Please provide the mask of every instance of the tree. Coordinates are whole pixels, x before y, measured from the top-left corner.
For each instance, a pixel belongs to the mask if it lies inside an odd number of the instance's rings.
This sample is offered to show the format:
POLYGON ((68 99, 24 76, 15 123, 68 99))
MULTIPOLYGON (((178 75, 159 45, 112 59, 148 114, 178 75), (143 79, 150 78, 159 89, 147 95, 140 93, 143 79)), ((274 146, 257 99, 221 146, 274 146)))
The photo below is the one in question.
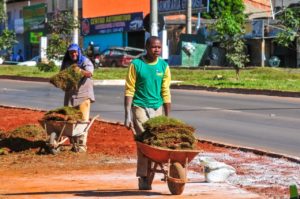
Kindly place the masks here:
POLYGON ((296 48, 293 45, 296 38, 300 36, 300 8, 298 7, 294 7, 296 8, 289 8, 284 11, 279 17, 279 23, 281 26, 283 31, 280 32, 275 40, 279 45, 286 47, 291 47, 296 48))
POLYGON ((66 12, 58 12, 57 10, 48 24, 50 29, 51 35, 50 33, 47 51, 47 55, 49 59, 59 59, 60 55, 64 54, 68 46, 72 41, 72 32, 75 27, 78 27, 78 19, 74 19, 72 13, 68 11, 66 12))
POLYGON ((10 51, 10 50, 13 46, 13 45, 17 43, 16 36, 14 32, 9 30, 3 30, 3 31, 0 36, 0 50, 6 50, 10 51))
POLYGON ((236 78, 239 79, 240 69, 244 67, 247 62, 249 61, 248 56, 245 51, 246 48, 244 38, 243 40, 245 18, 244 9, 244 5, 242 0, 212 0, 210 7, 212 9, 209 16, 216 19, 215 23, 209 28, 216 30, 216 34, 213 38, 214 41, 220 43, 220 47, 225 49, 226 53, 226 58, 229 64, 233 66, 236 72, 236 78))
POLYGON ((244 4, 242 0, 210 0, 209 7, 209 13, 204 13, 203 17, 210 19, 216 19, 220 18, 223 14, 224 13, 230 13, 235 16, 235 20, 242 24, 244 21, 245 16, 243 13, 245 8, 244 4))
MULTIPOLYGON (((19 41, 16 40, 16 35, 14 31, 9 31, 5 25, 5 30, 2 31, 0 35, 0 51, 3 50, 7 51, 9 55, 10 53, 11 55, 11 50, 14 44, 15 44, 19 41)), ((4 23, 4 25, 7 18, 4 4, 7 2, 5 0, 1 0, 0 3, 0 24, 4 23)))

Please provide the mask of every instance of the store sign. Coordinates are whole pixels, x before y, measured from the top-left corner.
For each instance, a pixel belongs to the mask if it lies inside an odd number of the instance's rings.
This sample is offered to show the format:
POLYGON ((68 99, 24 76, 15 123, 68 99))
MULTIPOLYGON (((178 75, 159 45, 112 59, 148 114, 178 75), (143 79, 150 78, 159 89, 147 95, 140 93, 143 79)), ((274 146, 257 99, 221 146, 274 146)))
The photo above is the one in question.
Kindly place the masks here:
POLYGON ((32 30, 41 29, 45 27, 46 9, 46 4, 42 3, 44 4, 36 4, 31 6, 27 6, 23 8, 23 12, 24 24, 25 31, 28 30, 32 30))
POLYGON ((109 16, 92 18, 88 18, 82 19, 81 24, 81 33, 84 37, 85 35, 102 34, 120 32, 138 31, 143 30, 143 14, 144 13, 140 12, 138 13, 134 13, 118 15, 109 16))
POLYGON ((30 38, 30 43, 33 44, 39 44, 40 43, 40 39, 43 35, 43 32, 30 32, 29 36, 30 38))
MULTIPOLYGON (((159 14, 169 14, 182 12, 186 12, 187 2, 187 0, 158 0, 158 10, 159 14)), ((199 11, 199 9, 206 7, 206 4, 202 6, 203 2, 208 2, 206 1, 208 0, 192 0, 192 10, 196 10, 199 11)))

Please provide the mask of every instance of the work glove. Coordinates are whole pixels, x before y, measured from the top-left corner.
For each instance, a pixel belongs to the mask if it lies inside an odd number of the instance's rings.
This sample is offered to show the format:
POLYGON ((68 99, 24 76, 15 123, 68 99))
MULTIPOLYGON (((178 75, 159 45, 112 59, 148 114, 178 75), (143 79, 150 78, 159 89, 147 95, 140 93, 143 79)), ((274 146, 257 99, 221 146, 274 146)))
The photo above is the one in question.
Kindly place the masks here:
POLYGON ((126 109, 125 112, 125 118, 124 125, 128 128, 132 128, 133 127, 131 114, 131 110, 126 109))

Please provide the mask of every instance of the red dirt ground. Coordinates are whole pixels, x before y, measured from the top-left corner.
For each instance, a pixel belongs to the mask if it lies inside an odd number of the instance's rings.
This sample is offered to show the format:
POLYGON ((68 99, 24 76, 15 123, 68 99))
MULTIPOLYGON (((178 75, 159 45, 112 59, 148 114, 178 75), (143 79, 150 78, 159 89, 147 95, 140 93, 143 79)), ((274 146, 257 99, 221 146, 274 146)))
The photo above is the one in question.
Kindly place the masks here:
MULTIPOLYGON (((88 171, 102 170, 102 172, 107 173, 111 171, 126 169, 134 169, 135 163, 136 146, 131 131, 124 127, 123 125, 96 120, 89 131, 88 142, 88 154, 77 154, 67 151, 63 151, 59 156, 45 155, 37 155, 35 149, 18 153, 10 153, 7 155, 0 156, 0 176, 25 178, 30 181, 30 174, 48 175, 57 173, 61 167, 67 172, 71 173, 75 170, 84 173, 88 171)), ((217 154, 216 157, 229 164, 235 167, 238 175, 242 175, 252 174, 254 177, 258 172, 242 166, 242 163, 255 162, 259 165, 264 162, 271 165, 271 161, 269 157, 259 156, 251 154, 246 154, 242 152, 228 148, 220 147, 207 143, 199 143, 198 146, 205 154, 217 154), (228 159, 222 157, 227 155, 232 157, 228 159)), ((42 118, 45 113, 42 111, 5 107, 0 107, 0 113, 1 117, 0 124, 0 130, 6 132, 27 124, 39 124, 38 120, 42 118)), ((253 186, 250 184, 237 183, 236 185, 260 194, 264 198, 276 196, 287 198, 288 188, 270 183, 265 183, 269 186, 253 186)), ((295 174, 288 171, 292 170, 296 170, 295 182, 300 183, 299 169, 298 165, 290 165, 288 170, 283 170, 284 175, 295 175, 295 174)), ((15 187, 24 186, 21 180, 18 185, 18 181, 15 181, 10 185, 15 187)), ((195 170, 202 170, 197 166, 190 166, 195 170)), ((272 168, 274 171, 280 168, 272 168)))

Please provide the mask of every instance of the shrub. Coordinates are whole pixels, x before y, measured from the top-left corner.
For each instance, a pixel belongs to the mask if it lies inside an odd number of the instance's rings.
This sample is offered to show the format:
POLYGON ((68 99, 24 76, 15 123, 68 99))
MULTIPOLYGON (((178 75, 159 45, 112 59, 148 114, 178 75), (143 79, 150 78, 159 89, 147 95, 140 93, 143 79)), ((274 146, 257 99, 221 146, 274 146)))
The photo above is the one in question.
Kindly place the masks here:
POLYGON ((58 70, 58 68, 53 61, 48 62, 50 63, 38 63, 37 66, 40 71, 49 72, 59 71, 58 70))

